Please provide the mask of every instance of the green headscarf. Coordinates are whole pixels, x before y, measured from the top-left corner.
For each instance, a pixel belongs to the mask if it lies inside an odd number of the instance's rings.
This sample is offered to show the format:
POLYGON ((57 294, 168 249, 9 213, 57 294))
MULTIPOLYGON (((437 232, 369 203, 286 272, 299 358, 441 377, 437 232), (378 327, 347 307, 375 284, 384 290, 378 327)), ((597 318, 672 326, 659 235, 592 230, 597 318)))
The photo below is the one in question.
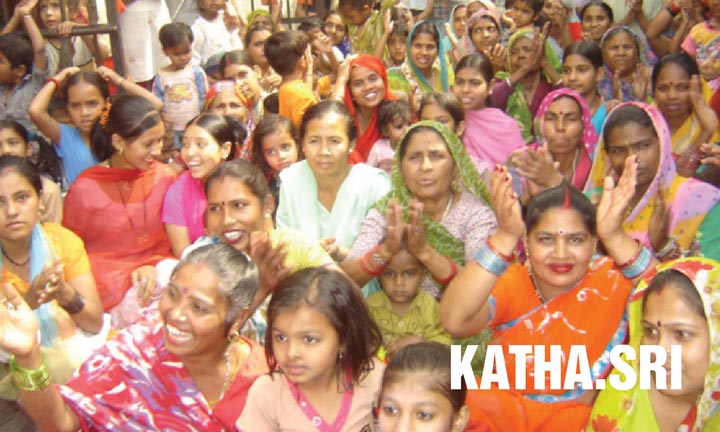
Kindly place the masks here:
POLYGON ((257 9, 252 11, 247 15, 246 20, 246 25, 248 29, 251 28, 255 20, 259 16, 264 16, 268 18, 271 24, 273 32, 277 31, 276 26, 271 14, 267 11, 262 9, 257 9))

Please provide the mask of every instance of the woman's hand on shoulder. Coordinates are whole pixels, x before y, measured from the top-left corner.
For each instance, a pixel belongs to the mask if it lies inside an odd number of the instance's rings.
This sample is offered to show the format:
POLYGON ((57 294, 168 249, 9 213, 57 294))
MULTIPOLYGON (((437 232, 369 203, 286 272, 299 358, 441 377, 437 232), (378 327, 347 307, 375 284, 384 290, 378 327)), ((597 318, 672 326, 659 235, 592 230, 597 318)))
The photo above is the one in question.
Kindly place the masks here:
POLYGON ((490 189, 492 208, 498 221, 498 227, 497 232, 503 235, 510 236, 514 238, 516 242, 525 234, 525 225, 522 217, 520 203, 518 197, 512 190, 512 177, 507 168, 501 165, 496 165, 490 180, 490 189))
POLYGON ((635 193, 637 170, 638 166, 636 156, 632 155, 626 158, 623 173, 616 185, 612 177, 609 176, 605 177, 602 196, 598 205, 596 214, 597 226, 597 234, 601 241, 616 235, 623 233, 623 224, 626 218, 626 210, 635 193))
POLYGON ((39 326, 36 315, 11 284, 3 283, 0 304, 0 348, 17 356, 26 356, 31 354, 33 350, 37 345, 37 334, 39 326))

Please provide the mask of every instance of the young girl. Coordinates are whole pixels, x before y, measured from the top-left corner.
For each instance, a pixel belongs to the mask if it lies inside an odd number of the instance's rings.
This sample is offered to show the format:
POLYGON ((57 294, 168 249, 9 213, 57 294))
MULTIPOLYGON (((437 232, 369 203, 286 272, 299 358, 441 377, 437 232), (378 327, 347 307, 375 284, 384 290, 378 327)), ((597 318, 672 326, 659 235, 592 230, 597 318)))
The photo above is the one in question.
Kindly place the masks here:
POLYGON ((198 0, 198 7, 201 14, 192 25, 192 32, 194 36, 193 49, 193 62, 196 64, 205 64, 212 55, 220 52, 243 48, 243 43, 237 29, 230 29, 224 19, 226 5, 224 0, 198 0))
POLYGON ((297 134, 291 121, 285 117, 274 114, 266 114, 256 127, 253 134, 252 155, 252 162, 263 170, 266 176, 270 190, 275 200, 275 204, 279 202, 280 180, 279 175, 281 171, 302 158, 302 151, 296 141, 297 134))
POLYGON ((252 59, 253 65, 259 67, 259 81, 263 89, 267 92, 272 92, 277 90, 281 83, 281 77, 270 66, 265 55, 264 45, 265 41, 272 33, 269 27, 258 24, 249 28, 245 36, 245 49, 252 59))
POLYGON ((505 70, 507 66, 506 52, 501 43, 501 25, 500 18, 497 13, 487 9, 481 9, 468 18, 467 29, 462 40, 463 49, 465 54, 470 54, 478 51, 483 53, 491 60, 493 67, 495 73, 505 70))
POLYGON ((181 153, 184 162, 188 168, 168 190, 164 199, 162 218, 174 254, 179 257, 184 249, 204 234, 204 226, 203 219, 207 203, 203 188, 204 179, 223 161, 233 158, 235 154, 233 125, 224 117, 212 114, 202 114, 191 121, 183 133, 181 153))
POLYGON ((516 121, 497 108, 487 108, 487 102, 489 95, 489 88, 493 75, 493 69, 490 61, 483 53, 475 53, 462 58, 456 68, 456 78, 452 89, 461 101, 463 106, 465 119, 465 128, 462 137, 466 149, 473 158, 483 160, 491 165, 500 164, 505 164, 512 151, 525 147, 525 143, 516 121))
MULTIPOLYGON (((42 193, 40 197, 40 221, 45 222, 61 223, 62 219, 62 195, 61 188, 51 176, 56 176, 56 181, 60 180, 60 174, 57 157, 43 138, 35 137, 40 149, 37 159, 39 163, 38 170, 41 171, 40 178, 42 182, 42 193)), ((18 122, 7 120, 0 120, 0 156, 7 155, 12 155, 24 158, 31 158, 33 154, 32 144, 28 142, 28 131, 18 122)))
POLYGON ((337 11, 332 10, 327 13, 324 20, 324 31, 330 38, 335 47, 337 47, 343 55, 343 57, 347 57, 351 52, 350 41, 348 35, 348 28, 337 11))
POLYGON ((271 375, 258 378, 249 391, 246 405, 236 425, 239 430, 256 432, 292 430, 314 431, 353 431, 370 430, 373 422, 372 410, 380 389, 383 365, 373 357, 381 341, 380 331, 370 317, 362 295, 346 276, 339 272, 320 267, 304 269, 288 277, 274 291, 268 309, 268 327, 265 348, 271 375))
POLYGON ((62 69, 55 77, 50 78, 31 103, 28 109, 29 116, 40 132, 46 136, 57 146, 56 150, 64 165, 65 177, 68 185, 72 184, 80 173, 99 162, 98 156, 92 152, 90 146, 91 136, 102 128, 104 119, 100 118, 109 111, 109 94, 107 80, 126 92, 147 98, 158 109, 162 109, 162 102, 151 93, 139 86, 124 79, 111 70, 105 67, 98 68, 97 72, 80 71, 77 67, 62 69), (71 125, 60 123, 49 115, 48 108, 55 90, 63 90, 71 125))
POLYGON ((456 390, 451 390, 451 357, 449 347, 436 342, 422 342, 401 348, 391 357, 384 373, 378 413, 379 431, 399 431, 430 430, 440 432, 460 432, 465 430, 469 417, 469 411, 465 403, 466 390, 464 386, 456 390))
POLYGON ((383 101, 378 108, 378 124, 384 137, 376 142, 369 154, 366 164, 382 169, 389 174, 391 173, 395 150, 401 139, 412 123, 412 114, 411 109, 408 103, 402 100, 395 100, 391 101, 383 101))

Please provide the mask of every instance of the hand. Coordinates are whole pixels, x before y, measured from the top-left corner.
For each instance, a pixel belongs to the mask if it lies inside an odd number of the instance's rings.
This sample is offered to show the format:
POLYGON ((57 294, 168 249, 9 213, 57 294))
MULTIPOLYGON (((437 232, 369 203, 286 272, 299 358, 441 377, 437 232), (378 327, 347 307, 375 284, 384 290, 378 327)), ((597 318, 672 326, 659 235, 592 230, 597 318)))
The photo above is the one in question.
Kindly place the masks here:
POLYGON ((632 13, 636 16, 643 13, 643 0, 633 0, 631 3, 630 13, 632 13))
POLYGON ((35 314, 11 285, 6 283, 2 288, 2 300, 0 300, 0 348, 17 356, 28 356, 37 346, 37 334, 39 325, 35 314))
POLYGON ((65 37, 70 36, 70 32, 73 30, 72 29, 78 24, 72 21, 64 21, 57 26, 57 30, 60 35, 65 37))
POLYGON ((328 36, 322 33, 312 41, 312 46, 316 51, 330 55, 333 55, 333 46, 332 42, 328 36))
POLYGON ((118 86, 124 79, 121 77, 113 70, 104 66, 97 67, 96 72, 105 80, 118 86))
POLYGON ((449 22, 445 22, 444 27, 446 33, 453 49, 458 49, 458 39, 454 32, 454 30, 449 22))
POLYGON ((654 205, 649 224, 649 232, 648 232, 651 245, 655 251, 660 251, 667 242, 669 235, 669 226, 670 214, 669 209, 667 209, 660 191, 658 191, 654 200, 654 205))
POLYGON ((696 116, 703 130, 711 135, 718 129, 718 119, 714 111, 707 103, 702 93, 702 89, 700 79, 697 75, 693 75, 690 80, 690 86, 688 96, 692 109, 696 116))
POLYGON ((80 68, 73 66, 61 70, 61 71, 56 74, 55 78, 58 82, 62 83, 66 80, 71 76, 80 71, 80 68))
POLYGON ((425 224, 422 219, 423 211, 423 205, 421 202, 411 199, 409 202, 409 222, 406 229, 408 251, 419 260, 423 262, 423 258, 428 256, 428 254, 432 248, 427 240, 425 224))
POLYGON ((336 243, 336 239, 333 237, 330 237, 319 240, 321 245, 334 261, 339 262, 343 261, 346 256, 348 252, 347 250, 342 248, 336 243))
POLYGON ((36 5, 38 0, 24 0, 16 5, 15 10, 15 14, 20 17, 31 14, 36 5))
POLYGON ((701 150, 707 155, 702 159, 702 163, 713 164, 720 167, 720 144, 716 143, 705 143, 701 145, 701 150))
POLYGON ((701 75, 705 81, 711 81, 719 77, 720 77, 720 69, 714 66, 712 61, 708 59, 706 61, 699 63, 699 68, 701 75))
POLYGON ((154 266, 143 266, 138 268, 131 273, 131 281, 132 285, 136 290, 139 304, 144 307, 149 305, 154 295, 157 281, 154 266))
POLYGON ((392 17, 391 13, 391 9, 387 9, 383 17, 384 33, 388 36, 390 35, 393 29, 394 23, 391 18, 392 17))
POLYGON ((507 59, 506 48, 502 45, 498 43, 491 49, 489 53, 486 53, 486 55, 490 60, 493 67, 493 71, 496 72, 507 70, 507 59))
POLYGON ((393 199, 390 199, 386 211, 386 216, 387 224, 385 232, 385 237, 380 245, 390 259, 398 253, 402 248, 403 238, 406 232, 406 225, 403 220, 403 210, 397 201, 393 199))
POLYGON ((286 266, 285 261, 287 257, 287 246, 283 243, 279 243, 275 248, 272 244, 267 232, 259 231, 251 232, 250 241, 250 256, 258 269, 260 288, 269 293, 273 291, 279 284, 283 280, 293 271, 292 267, 286 266))
POLYGON ((498 227, 497 231, 513 237, 516 243, 522 237, 525 232, 525 224, 522 217, 521 209, 518 197, 512 190, 512 177, 505 166, 496 165, 490 180, 490 189, 492 208, 498 220, 498 227))
POLYGON ((39 307, 41 305, 56 300, 61 305, 69 303, 75 295, 74 289, 67 284, 64 278, 64 265, 58 257, 54 257, 52 264, 45 267, 33 280, 25 297, 29 305, 33 308, 39 307))
POLYGON ((622 90, 622 85, 620 79, 620 72, 621 71, 617 70, 613 72, 612 82, 613 84, 613 94, 616 100, 620 101, 624 101, 624 98, 622 90))
POLYGON ((529 148, 514 151, 511 155, 510 162, 515 168, 518 174, 535 183, 543 188, 553 187, 559 185, 563 180, 562 176, 558 171, 558 164, 553 161, 551 153, 547 149, 547 142, 537 150, 529 148))
POLYGON ((596 214, 597 226, 597 234, 601 241, 623 232, 623 226, 626 216, 626 210, 635 193, 636 180, 637 174, 637 161, 636 156, 632 155, 626 158, 622 175, 618 181, 616 186, 612 176, 605 177, 602 197, 598 205, 596 214))
POLYGON ((649 86, 650 78, 650 69, 642 66, 638 65, 633 73, 632 78, 633 92, 636 98, 640 101, 645 101, 647 97, 647 91, 649 86))

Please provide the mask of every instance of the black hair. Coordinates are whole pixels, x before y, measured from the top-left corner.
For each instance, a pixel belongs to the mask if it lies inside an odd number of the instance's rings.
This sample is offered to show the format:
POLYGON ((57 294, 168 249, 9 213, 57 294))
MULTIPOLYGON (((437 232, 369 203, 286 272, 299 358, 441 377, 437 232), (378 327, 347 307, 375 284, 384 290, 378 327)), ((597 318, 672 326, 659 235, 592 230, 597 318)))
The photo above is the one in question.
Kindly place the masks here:
MULTIPOLYGON (((444 137, 438 130, 429 126, 419 126, 415 127, 411 127, 407 132, 402 138, 396 149, 397 152, 399 152, 399 158, 401 162, 406 154, 409 143, 413 136, 421 132, 432 132, 436 134, 445 144, 449 153, 450 151, 449 147, 444 137)), ((434 122, 441 126, 443 126, 436 122, 434 122)))
POLYGON ((486 55, 481 52, 477 52, 472 54, 467 55, 460 59, 455 68, 456 75, 461 69, 470 68, 480 73, 488 86, 491 84, 494 75, 491 61, 487 57, 486 55))
POLYGON ((377 114, 377 123, 379 128, 382 129, 391 123, 395 119, 399 117, 412 116, 411 108, 408 102, 399 98, 398 100, 384 100, 379 104, 377 114))
POLYGON ((245 137, 244 127, 236 123, 232 123, 232 118, 228 116, 223 116, 211 113, 202 113, 194 118, 187 124, 186 128, 194 125, 201 128, 211 135, 220 147, 227 142, 231 144, 229 153, 226 160, 231 160, 235 158, 236 151, 235 150, 236 144, 243 141, 245 137), (242 139, 238 140, 238 135, 237 128, 239 125, 243 130, 242 139))
POLYGON ((569 45, 565 50, 563 54, 563 62, 569 55, 578 55, 588 60, 594 68, 598 69, 602 67, 604 63, 601 49, 595 42, 589 41, 577 41, 569 45))
POLYGON ((0 175, 1 175, 8 171, 13 172, 24 178, 34 189, 39 197, 43 188, 39 172, 33 163, 29 159, 13 155, 4 155, 0 157, 0 175))
POLYGON ((651 118, 645 110, 634 105, 624 105, 618 107, 610 112, 603 126, 602 134, 604 150, 608 150, 609 135, 615 128, 623 126, 630 123, 637 123, 643 126, 651 128, 653 133, 657 138, 657 132, 651 118))
POLYGON ((102 161, 110 158, 116 151, 112 144, 112 135, 116 134, 125 139, 133 139, 162 122, 160 114, 152 103, 140 96, 130 95, 121 95, 115 100, 110 109, 105 127, 100 125, 99 120, 95 123, 91 132, 91 149, 97 159, 102 161))
POLYGON ((338 11, 344 8, 360 9, 365 6, 373 7, 374 0, 339 0, 337 8, 338 11))
POLYGON ((343 104, 336 101, 322 101, 308 109, 304 114, 301 122, 300 133, 300 138, 303 140, 307 132, 308 122, 321 118, 327 114, 332 113, 336 113, 345 119, 346 130, 348 141, 352 144, 357 137, 357 129, 356 131, 354 120, 347 107, 343 104))
POLYGON ((159 32, 159 37, 160 43, 163 49, 169 49, 178 46, 188 40, 192 44, 194 40, 194 36, 190 27, 185 23, 179 21, 166 24, 162 26, 159 32))
POLYGON ((241 181, 263 205, 265 199, 270 195, 270 190, 264 175, 260 168, 247 161, 239 159, 223 162, 212 171, 205 180, 204 189, 206 197, 210 188, 213 183, 224 180, 226 178, 232 178, 241 181))
POLYGON ((265 113, 275 114, 279 114, 279 92, 273 92, 266 96, 263 100, 263 107, 265 113))
POLYGON ((110 94, 107 81, 98 73, 94 71, 87 71, 81 70, 71 75, 65 82, 62 89, 64 99, 66 103, 69 103, 69 89, 74 86, 80 83, 87 83, 99 90, 103 99, 109 98, 110 94))
POLYGON ((438 30, 436 26, 433 22, 427 21, 422 21, 415 26, 412 32, 410 43, 416 39, 418 35, 422 34, 426 34, 430 35, 433 39, 435 43, 436 47, 440 48, 440 36, 438 30))
POLYGON ((232 50, 224 53, 220 60, 220 73, 222 78, 225 79, 227 78, 224 71, 227 66, 232 65, 244 65, 250 67, 254 66, 252 59, 248 53, 242 50, 232 50))
POLYGON ((654 90, 660 72, 667 66, 673 63, 683 69, 689 78, 695 75, 699 75, 700 73, 698 65, 695 59, 694 59, 684 52, 678 52, 680 53, 675 53, 664 56, 654 65, 651 75, 651 88, 654 90))
POLYGON ((590 7, 594 6, 599 7, 604 10, 609 19, 609 22, 612 24, 614 21, 614 17, 612 8, 606 3, 602 1, 596 0, 592 0, 582 7, 580 14, 581 22, 584 17, 585 13, 588 9, 590 7))
POLYGON ((317 29, 323 30, 323 21, 317 16, 311 16, 303 19, 296 30, 307 33, 312 30, 317 29))
POLYGON ((33 68, 34 53, 32 44, 29 38, 25 34, 16 33, 0 35, 0 53, 4 56, 13 69, 24 65, 26 75, 31 73, 33 68))
POLYGON ((26 148, 32 146, 31 141, 37 142, 38 148, 38 152, 32 156, 36 166, 39 171, 48 175, 55 183, 61 183, 63 178, 61 166, 61 161, 56 152, 54 147, 44 138, 38 134, 31 135, 23 125, 15 121, 9 120, 0 120, 0 131, 7 129, 13 130, 25 143, 26 148))
POLYGON ((407 40, 409 33, 409 29, 406 23, 398 22, 394 24, 388 39, 389 40, 394 36, 399 36, 405 40, 407 40))
POLYGON ((681 298, 684 302, 691 310, 704 319, 707 320, 702 300, 692 280, 680 271, 671 268, 661 271, 654 276, 647 289, 644 296, 643 313, 648 298, 651 294, 655 293, 659 294, 665 289, 671 286, 679 293, 681 298))
POLYGON ((545 0, 508 0, 506 3, 506 8, 509 9, 518 1, 526 3, 530 5, 535 15, 536 15, 542 11, 544 4, 545 0))
POLYGON ((577 190, 574 186, 566 184, 561 185, 546 189, 531 198, 526 211, 525 217, 525 221, 527 232, 531 232, 538 223, 543 215, 549 210, 555 208, 566 208, 576 211, 582 218, 584 225, 594 237, 596 234, 596 211, 595 207, 583 193, 577 190))
POLYGON ((422 113, 422 111, 426 106, 435 104, 450 114, 455 124, 455 128, 457 128, 460 122, 465 120, 463 105, 458 96, 453 93, 437 92, 431 92, 429 93, 425 93, 422 97, 420 105, 419 113, 422 113))
POLYGON ((253 34, 257 32, 263 31, 267 31, 271 33, 273 32, 272 28, 262 23, 255 23, 247 30, 243 41, 244 45, 243 46, 247 49, 250 45, 253 34))
POLYGON ((288 75, 294 72, 297 64, 303 57, 308 46, 309 42, 306 34, 298 31, 281 31, 271 35, 265 42, 265 55, 270 65, 276 72, 282 76, 288 75))
POLYGON ((252 139, 252 162, 259 167, 266 173, 272 172, 271 168, 268 164, 264 156, 263 147, 263 140, 266 136, 284 131, 288 132, 291 137, 295 140, 299 159, 301 158, 302 150, 298 142, 297 134, 294 126, 291 120, 283 116, 275 114, 265 114, 255 127, 252 139))

